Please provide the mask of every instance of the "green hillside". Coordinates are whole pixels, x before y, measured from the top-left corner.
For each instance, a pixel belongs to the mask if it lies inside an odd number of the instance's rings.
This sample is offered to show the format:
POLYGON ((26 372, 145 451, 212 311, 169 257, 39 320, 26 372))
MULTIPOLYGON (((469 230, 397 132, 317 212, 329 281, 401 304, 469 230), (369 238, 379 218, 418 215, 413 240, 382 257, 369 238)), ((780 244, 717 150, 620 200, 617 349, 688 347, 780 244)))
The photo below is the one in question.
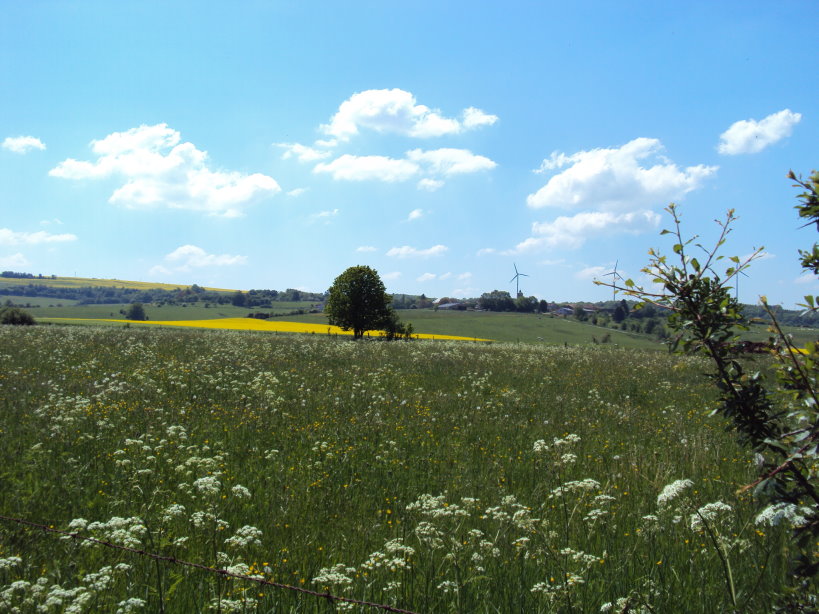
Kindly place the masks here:
MULTIPOLYGON (((156 282, 148 282, 108 279, 73 277, 48 277, 20 278, 0 277, 0 288, 26 286, 30 284, 64 288, 101 287, 123 288, 139 290, 147 290, 158 289, 171 291, 189 286, 189 284, 172 284, 156 282)), ((206 291, 233 292, 236 290, 203 287, 206 291)))

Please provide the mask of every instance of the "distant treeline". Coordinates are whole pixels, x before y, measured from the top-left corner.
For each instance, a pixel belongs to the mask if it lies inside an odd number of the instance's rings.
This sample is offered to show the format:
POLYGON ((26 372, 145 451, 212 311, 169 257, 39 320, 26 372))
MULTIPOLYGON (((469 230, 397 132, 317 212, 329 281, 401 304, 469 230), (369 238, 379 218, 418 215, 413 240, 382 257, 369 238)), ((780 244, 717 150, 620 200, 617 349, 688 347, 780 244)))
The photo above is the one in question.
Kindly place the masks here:
MULTIPOLYGON (((810 312, 804 313, 801 311, 784 309, 780 306, 771 306, 771 309, 778 322, 783 325, 801 327, 819 328, 819 314, 810 312)), ((764 322, 770 322, 770 317, 760 305, 742 305, 742 312, 745 318, 752 321, 762 320, 764 322)))
POLYGON ((57 277, 54 275, 48 276, 44 276, 40 273, 37 277, 34 274, 28 273, 9 271, 4 271, 0 273, 0 277, 8 278, 29 279, 54 279, 57 277))
POLYGON ((195 284, 191 286, 172 290, 158 289, 138 289, 94 286, 80 287, 55 287, 42 284, 31 283, 25 285, 0 288, 0 295, 51 298, 61 300, 74 300, 81 304, 121 304, 125 303, 184 304, 206 303, 213 304, 230 304, 242 307, 271 308, 273 302, 323 302, 325 294, 306 292, 294 289, 288 289, 282 292, 274 290, 251 290, 247 292, 220 292, 207 290, 195 284))

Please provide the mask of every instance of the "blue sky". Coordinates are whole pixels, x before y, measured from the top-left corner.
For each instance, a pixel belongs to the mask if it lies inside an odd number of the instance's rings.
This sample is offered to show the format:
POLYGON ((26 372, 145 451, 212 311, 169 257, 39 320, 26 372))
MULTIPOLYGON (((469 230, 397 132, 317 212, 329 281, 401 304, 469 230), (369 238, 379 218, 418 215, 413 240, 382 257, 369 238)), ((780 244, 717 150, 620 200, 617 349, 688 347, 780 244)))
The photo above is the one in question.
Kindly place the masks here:
POLYGON ((494 289, 514 291, 514 264, 523 274, 521 291, 551 301, 604 300, 612 294, 590 281, 614 268, 638 281, 651 246, 670 253, 670 243, 658 234, 669 222, 664 206, 679 202, 686 228, 707 240, 715 235, 714 219, 733 207, 740 216, 725 253, 743 256, 764 245, 766 254, 740 283, 740 301, 755 302, 760 294, 789 307, 817 288, 814 280, 801 278, 796 249, 812 244, 816 232, 799 227, 788 169, 807 175, 818 166, 819 87, 811 72, 816 59, 815 2, 357 2, 268 1, 208 2, 6 1, 0 1, 0 268, 37 273, 208 285, 217 287, 325 290, 348 265, 367 264, 379 271, 389 291, 440 296, 476 296, 494 289))

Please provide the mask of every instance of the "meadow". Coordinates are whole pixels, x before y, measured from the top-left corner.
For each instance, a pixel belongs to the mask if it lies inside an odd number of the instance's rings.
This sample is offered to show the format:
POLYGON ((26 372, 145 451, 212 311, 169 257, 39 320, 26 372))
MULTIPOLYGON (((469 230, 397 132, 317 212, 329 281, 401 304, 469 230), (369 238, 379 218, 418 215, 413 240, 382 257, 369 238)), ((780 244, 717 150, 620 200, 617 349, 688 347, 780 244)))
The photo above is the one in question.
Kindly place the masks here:
MULTIPOLYGON (((713 394, 702 374, 708 367, 701 359, 601 345, 583 347, 508 343, 351 341, 340 337, 150 328, 54 326, 0 327, 0 514, 243 575, 420 612, 673 612, 766 611, 787 579, 787 533, 758 519, 761 505, 740 489, 754 479, 753 459, 709 412, 713 394)), ((140 556, 8 522, 0 522, 0 610, 11 612, 327 612, 368 609, 140 556)))

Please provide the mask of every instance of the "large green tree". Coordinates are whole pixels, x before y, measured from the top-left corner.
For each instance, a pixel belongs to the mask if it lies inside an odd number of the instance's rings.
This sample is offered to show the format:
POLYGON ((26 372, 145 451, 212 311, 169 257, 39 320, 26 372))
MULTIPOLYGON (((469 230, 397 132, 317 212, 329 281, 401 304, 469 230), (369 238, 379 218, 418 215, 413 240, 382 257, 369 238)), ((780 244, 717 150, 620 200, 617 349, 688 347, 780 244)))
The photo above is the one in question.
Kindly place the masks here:
POLYGON ((384 284, 375 270, 367 266, 355 266, 347 269, 335 279, 329 291, 329 296, 325 306, 325 311, 329 317, 329 323, 340 327, 345 330, 353 330, 355 340, 361 337, 369 330, 382 330, 390 320, 390 307, 391 297, 386 293, 384 284))

